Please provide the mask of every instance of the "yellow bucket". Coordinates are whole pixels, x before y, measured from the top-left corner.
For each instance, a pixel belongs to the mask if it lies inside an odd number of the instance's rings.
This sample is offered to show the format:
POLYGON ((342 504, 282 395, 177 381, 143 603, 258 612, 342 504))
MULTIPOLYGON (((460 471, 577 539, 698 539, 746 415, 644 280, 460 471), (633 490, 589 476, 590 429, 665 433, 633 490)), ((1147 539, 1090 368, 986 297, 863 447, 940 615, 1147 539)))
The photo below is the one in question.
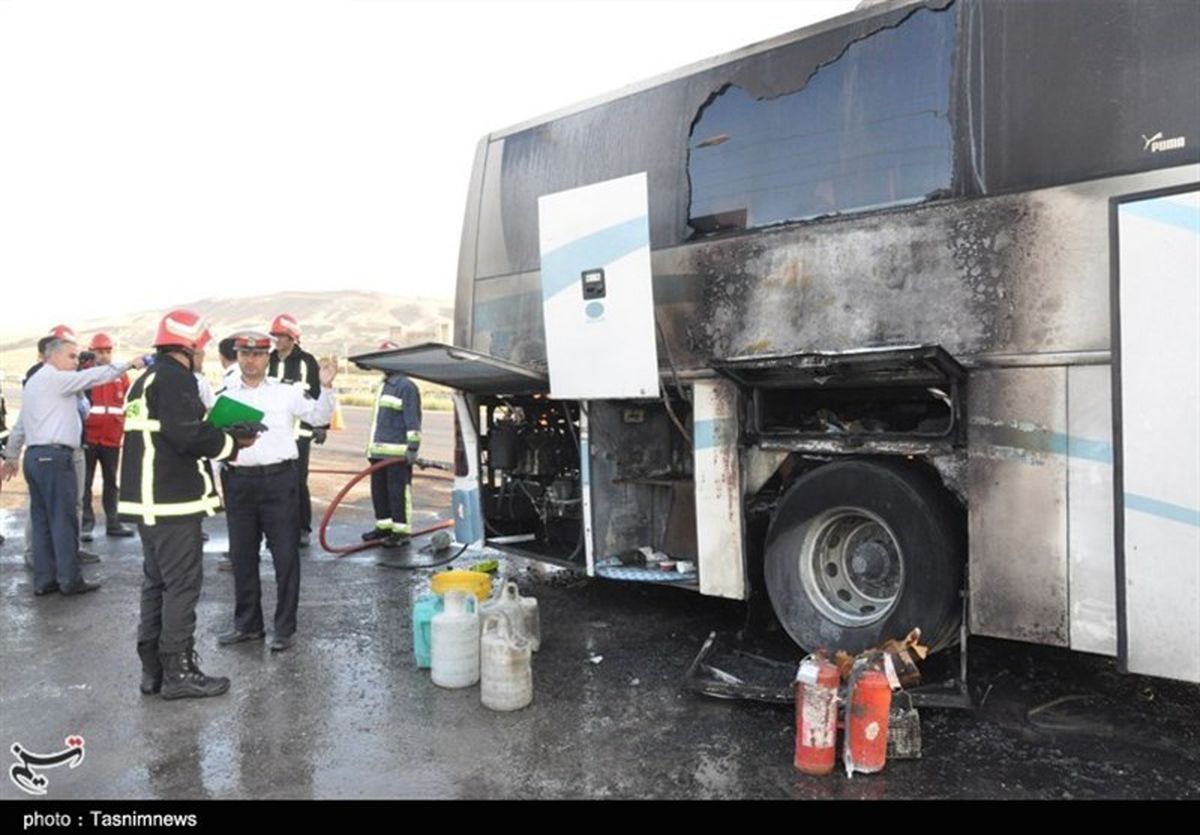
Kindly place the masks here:
POLYGON ((431 589, 435 594, 442 595, 451 590, 459 590, 472 594, 480 601, 490 599, 492 578, 488 573, 465 570, 449 570, 434 574, 431 580, 431 589))

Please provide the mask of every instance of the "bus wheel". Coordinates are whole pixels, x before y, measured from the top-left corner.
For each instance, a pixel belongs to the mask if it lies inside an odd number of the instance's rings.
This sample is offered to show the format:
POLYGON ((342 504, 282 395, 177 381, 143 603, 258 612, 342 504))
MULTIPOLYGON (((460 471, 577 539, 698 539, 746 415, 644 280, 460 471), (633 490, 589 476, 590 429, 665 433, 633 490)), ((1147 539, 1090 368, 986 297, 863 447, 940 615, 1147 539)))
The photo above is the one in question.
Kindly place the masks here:
POLYGON ((895 462, 876 460, 851 460, 823 466, 799 478, 782 497, 768 530, 765 554, 766 585, 776 615, 790 636, 804 649, 844 650, 853 653, 875 646, 890 638, 903 638, 913 627, 921 628, 922 642, 937 650, 955 641, 961 616, 960 592, 966 548, 964 512, 934 476, 895 462))

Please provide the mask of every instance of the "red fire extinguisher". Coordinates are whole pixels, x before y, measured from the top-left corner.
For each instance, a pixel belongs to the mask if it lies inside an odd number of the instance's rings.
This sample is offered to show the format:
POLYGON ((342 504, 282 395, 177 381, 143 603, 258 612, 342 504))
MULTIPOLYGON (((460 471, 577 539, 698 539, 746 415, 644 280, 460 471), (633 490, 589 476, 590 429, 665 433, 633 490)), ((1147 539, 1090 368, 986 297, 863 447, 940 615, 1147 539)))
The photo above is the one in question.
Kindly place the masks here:
POLYGON ((838 705, 837 695, 840 678, 838 668, 821 656, 808 656, 801 664, 797 674, 795 698, 796 712, 796 730, 794 764, 797 769, 806 774, 821 775, 830 773, 835 766, 838 705))
POLYGON ((870 773, 881 771, 886 762, 889 717, 891 698, 891 688, 884 673, 874 670, 863 670, 852 677, 846 717, 844 758, 848 776, 855 771, 870 773))

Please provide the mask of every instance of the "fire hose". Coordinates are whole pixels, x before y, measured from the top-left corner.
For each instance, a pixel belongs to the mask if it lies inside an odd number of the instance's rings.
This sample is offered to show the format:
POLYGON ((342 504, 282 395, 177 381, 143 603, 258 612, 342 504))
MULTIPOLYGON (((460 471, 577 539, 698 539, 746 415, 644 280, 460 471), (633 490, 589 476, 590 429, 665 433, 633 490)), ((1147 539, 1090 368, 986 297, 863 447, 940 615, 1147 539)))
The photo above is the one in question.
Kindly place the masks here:
MULTIPOLYGON (((373 473, 386 467, 406 462, 404 458, 392 458, 379 461, 356 473, 352 479, 343 486, 330 503, 325 512, 321 521, 318 532, 320 544, 324 550, 341 557, 385 544, 383 540, 373 540, 345 546, 334 546, 329 543, 327 536, 327 529, 334 513, 340 503, 353 487, 373 473)), ((417 536, 452 527, 454 520, 443 520, 429 527, 414 531, 412 535, 417 536)), ((417 459, 415 463, 416 467, 449 470, 448 465, 417 459)), ((326 473, 354 473, 355 471, 328 470, 314 469, 309 472, 326 473)))

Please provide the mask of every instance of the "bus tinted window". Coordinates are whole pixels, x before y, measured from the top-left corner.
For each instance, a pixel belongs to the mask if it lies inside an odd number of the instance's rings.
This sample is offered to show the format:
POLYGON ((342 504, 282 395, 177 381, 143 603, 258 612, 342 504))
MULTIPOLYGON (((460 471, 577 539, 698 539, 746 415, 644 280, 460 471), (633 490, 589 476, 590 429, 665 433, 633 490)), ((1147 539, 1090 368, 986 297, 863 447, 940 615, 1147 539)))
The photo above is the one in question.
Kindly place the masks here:
POLYGON ((953 137, 950 118, 956 15, 920 10, 898 28, 882 30, 870 38, 850 45, 841 57, 817 70, 803 87, 790 94, 757 100, 738 86, 727 86, 704 107, 690 137, 688 169, 692 188, 689 222, 695 234, 703 235, 730 229, 755 227, 837 213, 918 201, 951 190, 953 170, 953 137))

